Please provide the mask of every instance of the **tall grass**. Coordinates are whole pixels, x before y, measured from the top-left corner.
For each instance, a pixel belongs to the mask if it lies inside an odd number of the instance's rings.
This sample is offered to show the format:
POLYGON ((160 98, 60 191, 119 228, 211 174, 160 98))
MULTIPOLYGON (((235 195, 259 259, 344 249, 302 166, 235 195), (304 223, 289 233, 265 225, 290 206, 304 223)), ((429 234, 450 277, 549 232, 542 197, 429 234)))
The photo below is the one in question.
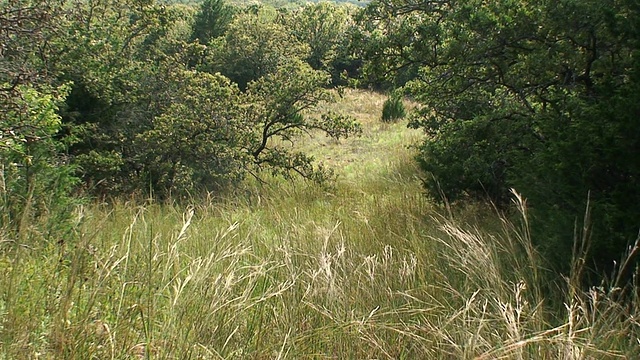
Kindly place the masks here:
MULTIPOLYGON (((552 286, 545 265, 531 245, 524 199, 513 204, 520 214, 514 222, 479 204, 450 213, 442 212, 424 199, 409 150, 392 145, 406 140, 400 128, 390 127, 370 132, 365 139, 352 139, 385 151, 367 161, 344 162, 338 182, 331 188, 267 178, 268 185, 250 183, 237 196, 220 199, 196 199, 191 206, 115 201, 76 208, 74 231, 58 242, 39 241, 36 230, 23 239, 2 239, 0 253, 0 359, 239 359, 553 359, 634 358, 640 351, 637 287, 624 290, 611 286, 583 290, 574 277, 552 286)), ((355 151, 342 156, 359 156, 359 146, 343 143, 325 145, 355 151)), ((581 272, 578 260, 574 273, 581 272)), ((581 256, 577 245, 576 260, 581 256)))
MULTIPOLYGON (((262 189, 259 201, 200 204, 183 209, 172 205, 133 206, 124 202, 78 209, 78 233, 63 250, 60 245, 3 249, 2 263, 1 352, 5 358, 177 358, 365 358, 536 359, 631 358, 640 351, 637 297, 620 303, 607 288, 580 289, 573 280, 550 294, 543 265, 531 246, 528 229, 497 216, 493 219, 502 229, 490 233, 481 229, 481 224, 460 223, 454 218, 441 216, 406 183, 407 190, 392 189, 388 195, 340 187, 330 194, 319 188, 283 184, 281 189, 262 189), (562 313, 548 305, 551 300, 564 302, 562 313)), ((524 218, 526 208, 519 203, 524 218)))

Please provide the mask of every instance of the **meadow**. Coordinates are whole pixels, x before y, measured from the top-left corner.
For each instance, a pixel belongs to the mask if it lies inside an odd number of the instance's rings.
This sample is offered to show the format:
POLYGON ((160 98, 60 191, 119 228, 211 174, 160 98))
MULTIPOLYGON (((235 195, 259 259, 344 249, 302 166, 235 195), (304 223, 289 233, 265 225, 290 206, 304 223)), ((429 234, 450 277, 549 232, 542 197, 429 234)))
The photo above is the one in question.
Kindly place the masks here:
POLYGON ((301 145, 326 166, 335 169, 336 182, 323 186, 301 180, 292 182, 276 178, 247 182, 232 195, 200 197, 189 202, 115 199, 78 206, 74 213, 74 226, 57 241, 49 241, 40 223, 24 224, 17 240, 0 233, 0 359, 618 359, 634 359, 640 354, 640 329, 637 290, 616 287, 615 279, 601 287, 585 289, 579 285, 581 249, 587 240, 578 234, 572 275, 560 279, 552 274, 534 249, 528 225, 526 200, 516 195, 512 213, 504 215, 486 204, 437 205, 424 196, 411 145, 421 139, 421 131, 406 129, 406 122, 383 123, 378 120, 385 96, 349 89, 337 104, 327 105, 355 116, 364 124, 362 136, 338 141, 317 137, 304 138, 301 145))

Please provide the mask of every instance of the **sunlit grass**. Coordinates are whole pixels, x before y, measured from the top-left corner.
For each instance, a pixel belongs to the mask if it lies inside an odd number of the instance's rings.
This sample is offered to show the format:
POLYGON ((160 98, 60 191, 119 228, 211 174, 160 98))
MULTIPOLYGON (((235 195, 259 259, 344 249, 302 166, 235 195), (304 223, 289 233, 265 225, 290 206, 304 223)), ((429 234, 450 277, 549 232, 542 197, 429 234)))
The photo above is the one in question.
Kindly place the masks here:
MULTIPOLYGON (((77 208, 75 225, 67 238, 45 242, 34 228, 24 243, 2 238, 0 256, 0 359, 140 359, 499 359, 553 359, 632 358, 640 352, 637 298, 630 295, 621 303, 618 289, 612 293, 606 288, 581 290, 574 279, 551 286, 544 264, 533 249, 526 224, 498 216, 489 206, 472 205, 449 214, 422 197, 419 174, 406 145, 419 138, 419 134, 399 124, 381 124, 377 119, 384 98, 379 95, 356 91, 345 94, 345 103, 336 105, 362 116, 365 129, 362 137, 333 142, 322 138, 311 139, 304 145, 320 159, 337 166, 337 181, 332 187, 268 178, 265 183, 250 182, 234 197, 195 200, 191 205, 136 203, 119 200, 77 208)), ((526 208, 522 201, 515 206, 526 220, 526 208)))
POLYGON ((406 147, 416 145, 421 135, 421 131, 407 128, 406 120, 393 123, 385 123, 381 121, 382 106, 388 96, 378 93, 352 89, 345 89, 341 96, 336 97, 337 102, 323 105, 323 110, 336 112, 356 118, 363 126, 362 135, 336 141, 336 140, 323 136, 305 137, 297 147, 315 156, 316 160, 336 170, 339 175, 347 177, 359 177, 370 174, 374 176, 386 172, 386 168, 399 158, 403 159, 412 154, 406 147))

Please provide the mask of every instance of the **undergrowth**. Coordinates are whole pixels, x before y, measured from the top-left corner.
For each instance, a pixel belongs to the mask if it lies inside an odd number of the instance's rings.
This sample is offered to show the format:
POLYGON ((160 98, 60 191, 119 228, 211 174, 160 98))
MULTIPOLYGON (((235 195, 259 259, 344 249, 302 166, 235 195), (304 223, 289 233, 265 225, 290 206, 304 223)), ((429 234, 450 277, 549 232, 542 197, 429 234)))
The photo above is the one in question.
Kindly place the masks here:
MULTIPOLYGON (((336 184, 330 188, 273 179, 249 183, 232 198, 194 199, 190 205, 119 200, 76 207, 73 228, 57 241, 43 241, 36 222, 26 237, 12 238, 11 232, 3 231, 0 252, 0 359, 268 359, 553 359, 634 358, 640 351, 638 287, 611 282, 598 288, 580 287, 581 257, 589 236, 577 236, 572 276, 557 282, 532 246, 525 201, 514 195, 518 216, 511 220, 480 204, 446 213, 424 199, 410 149, 387 151, 397 142, 406 141, 398 128, 387 127, 353 140, 387 149, 376 160, 345 162, 336 184)), ((343 156, 359 156, 361 148, 350 143, 324 145, 354 151, 343 156)))

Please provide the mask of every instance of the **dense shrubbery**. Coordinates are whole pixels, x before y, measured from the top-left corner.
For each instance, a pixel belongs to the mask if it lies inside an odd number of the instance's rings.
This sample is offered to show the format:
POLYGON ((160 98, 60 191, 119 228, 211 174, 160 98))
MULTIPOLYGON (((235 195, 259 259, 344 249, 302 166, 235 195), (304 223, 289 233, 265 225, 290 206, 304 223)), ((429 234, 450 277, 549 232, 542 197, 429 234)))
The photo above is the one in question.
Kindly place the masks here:
POLYGON ((65 227, 64 221, 75 201, 70 192, 78 182, 65 151, 73 139, 60 135, 64 128, 59 111, 68 95, 69 84, 58 82, 47 72, 44 66, 52 55, 52 48, 42 45, 59 31, 60 10, 45 1, 34 1, 31 6, 17 2, 10 2, 0 10, 0 88, 0 213, 0 233, 7 231, 13 234, 20 234, 20 239, 26 239, 30 231, 41 231, 48 237, 56 235, 56 231, 65 227), (49 221, 43 230, 30 229, 34 220, 44 214, 49 221), (24 6, 17 10, 13 6, 24 6))
MULTIPOLYGON (((280 13, 274 9, 255 7, 241 12, 219 1, 204 1, 197 11, 185 6, 168 6, 151 1, 121 0, 106 4, 79 3, 72 7, 35 0, 9 3, 5 15, 17 17, 1 31, 6 36, 2 59, 5 72, 1 81, 7 89, 9 103, 20 98, 16 81, 33 86, 36 96, 46 101, 47 88, 55 89, 60 83, 67 84, 68 92, 57 99, 56 107, 48 117, 57 121, 46 136, 34 134, 27 143, 34 144, 41 139, 55 143, 48 154, 36 158, 43 163, 59 163, 57 159, 65 151, 64 162, 74 166, 89 193, 111 195, 152 192, 159 197, 189 193, 203 189, 216 191, 250 174, 257 175, 264 170, 286 174, 297 173, 309 178, 324 178, 310 157, 294 153, 278 144, 275 139, 294 140, 297 133, 313 129, 325 130, 331 136, 347 136, 358 129, 351 120, 332 114, 311 115, 310 111, 321 101, 328 101, 329 68, 317 64, 331 63, 348 19, 346 11, 331 18, 331 6, 323 3, 289 13, 280 13), (317 30, 312 40, 291 31, 285 24, 296 30, 302 25, 322 22, 321 15, 336 26, 317 30), (319 42, 329 37, 334 41, 323 48, 319 42), (313 71, 304 60, 319 68, 313 71), (26 62, 30 67, 19 74, 26 62), (35 51, 39 46, 47 51, 35 51)), ((41 118, 21 118, 7 106, 8 116, 1 130, 19 136, 26 129, 40 129, 41 118)), ((7 184, 12 184, 14 174, 7 171, 7 184)), ((23 156, 31 163, 35 159, 32 154, 23 156)), ((37 172, 38 167, 29 165, 30 173, 37 172)), ((13 139, 21 146, 23 139, 13 139)))
POLYGON ((359 127, 353 118, 314 111, 316 105, 331 100, 330 81, 335 75, 334 60, 342 56, 350 14, 334 5, 320 4, 289 12, 256 6, 242 10, 233 8, 220 1, 206 1, 196 7, 139 0, 119 0, 107 2, 28 0, 9 0, 0 4, 0 210, 0 230, 23 236, 31 231, 50 234, 50 238, 63 237, 56 229, 69 230, 66 221, 81 195, 108 197, 149 195, 157 199, 193 196, 201 192, 222 193, 246 177, 272 173, 323 181, 330 177, 330 171, 315 164, 312 157, 283 145, 314 129, 338 139, 359 132, 359 127), (293 30, 316 29, 311 38, 293 30), (38 218, 51 220, 41 228, 36 228, 38 218), (314 23, 331 25, 315 29, 314 23))
POLYGON ((560 268, 566 269, 566 259, 571 252, 575 220, 581 219, 589 200, 593 215, 593 245, 589 264, 608 268, 636 237, 640 223, 639 191, 635 185, 640 174, 639 92, 640 34, 635 24, 640 15, 637 3, 632 1, 499 1, 488 4, 474 0, 464 1, 452 6, 447 2, 430 2, 422 8, 404 0, 376 1, 366 18, 373 26, 368 53, 372 58, 367 67, 370 74, 392 75, 403 69, 419 66, 419 73, 405 86, 422 106, 410 124, 426 131, 427 139, 420 148, 419 160, 427 174, 425 185, 433 197, 449 199, 488 198, 499 206, 510 204, 510 188, 515 188, 529 198, 539 234, 538 243, 560 268))

